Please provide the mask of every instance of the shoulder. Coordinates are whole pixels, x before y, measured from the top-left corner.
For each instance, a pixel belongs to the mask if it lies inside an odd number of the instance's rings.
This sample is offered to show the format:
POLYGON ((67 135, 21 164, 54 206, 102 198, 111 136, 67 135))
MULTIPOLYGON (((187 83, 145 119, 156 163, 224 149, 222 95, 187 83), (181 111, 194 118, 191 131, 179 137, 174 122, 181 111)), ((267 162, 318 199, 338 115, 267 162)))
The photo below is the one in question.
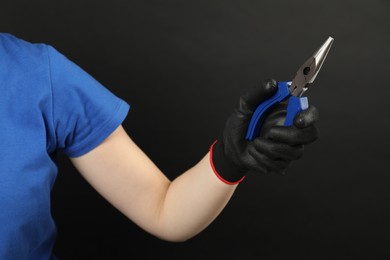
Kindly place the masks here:
POLYGON ((0 42, 2 47, 3 47, 24 48, 34 50, 43 49, 41 48, 46 48, 46 44, 42 43, 33 43, 18 37, 12 34, 4 32, 0 32, 0 42))
POLYGON ((1 59, 0 64, 0 78, 18 82, 21 87, 23 82, 46 82, 49 77, 49 61, 47 44, 41 43, 33 43, 8 33, 0 32, 0 55, 1 59))
POLYGON ((43 43, 33 43, 20 38, 10 33, 0 32, 0 52, 3 60, 8 59, 18 63, 26 63, 27 60, 30 63, 42 62, 42 59, 46 59, 47 55, 47 45, 43 43))

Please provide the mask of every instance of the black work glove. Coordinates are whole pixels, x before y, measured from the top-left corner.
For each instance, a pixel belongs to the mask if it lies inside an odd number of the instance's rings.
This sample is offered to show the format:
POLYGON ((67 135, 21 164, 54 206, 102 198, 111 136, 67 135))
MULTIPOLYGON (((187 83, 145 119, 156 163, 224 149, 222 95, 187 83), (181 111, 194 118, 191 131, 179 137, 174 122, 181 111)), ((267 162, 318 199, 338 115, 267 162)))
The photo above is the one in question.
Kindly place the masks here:
POLYGON ((277 82, 274 80, 267 80, 261 85, 249 91, 241 97, 239 106, 228 119, 222 134, 210 148, 210 160, 213 170, 220 179, 226 183, 231 184, 235 184, 241 182, 249 171, 255 171, 264 174, 268 174, 274 172, 284 175, 286 169, 292 160, 298 160, 303 154, 304 145, 315 141, 318 137, 318 131, 314 124, 318 120, 319 114, 316 108, 312 106, 296 115, 292 126, 283 126, 287 111, 287 101, 277 104, 266 117, 261 127, 260 136, 250 142, 245 139, 246 133, 253 113, 259 104, 273 95, 277 90, 277 82))

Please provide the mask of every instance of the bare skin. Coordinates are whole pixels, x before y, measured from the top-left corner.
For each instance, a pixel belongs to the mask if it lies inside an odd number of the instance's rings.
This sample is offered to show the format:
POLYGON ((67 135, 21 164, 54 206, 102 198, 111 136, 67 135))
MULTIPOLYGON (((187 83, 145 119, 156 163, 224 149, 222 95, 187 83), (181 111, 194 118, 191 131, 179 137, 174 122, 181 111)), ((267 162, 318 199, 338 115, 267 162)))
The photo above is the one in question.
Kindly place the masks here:
POLYGON ((228 185, 219 180, 212 170, 208 152, 198 163, 171 182, 129 137, 121 124, 113 133, 96 148, 82 156, 70 159, 74 166, 87 181, 108 201, 132 221, 148 232, 164 240, 176 242, 185 241, 199 233, 211 223, 220 213, 226 205, 238 185, 228 185))

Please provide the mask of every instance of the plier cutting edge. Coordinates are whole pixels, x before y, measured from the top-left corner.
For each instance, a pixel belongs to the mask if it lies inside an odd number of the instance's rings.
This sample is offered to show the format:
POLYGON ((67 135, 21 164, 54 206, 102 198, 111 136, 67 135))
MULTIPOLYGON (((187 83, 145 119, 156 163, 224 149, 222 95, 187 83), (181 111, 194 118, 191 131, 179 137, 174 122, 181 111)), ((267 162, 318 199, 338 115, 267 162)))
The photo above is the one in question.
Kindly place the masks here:
POLYGON ((311 56, 306 61, 299 69, 295 77, 292 82, 277 82, 278 89, 276 93, 264 102, 261 103, 256 109, 252 117, 247 131, 246 138, 249 142, 259 136, 262 123, 269 109, 271 109, 276 104, 288 98, 289 98, 287 109, 287 113, 284 125, 287 126, 292 126, 294 118, 296 114, 308 108, 309 106, 307 97, 302 96, 309 87, 310 85, 315 79, 322 66, 334 40, 332 37, 328 37, 324 44, 311 56))

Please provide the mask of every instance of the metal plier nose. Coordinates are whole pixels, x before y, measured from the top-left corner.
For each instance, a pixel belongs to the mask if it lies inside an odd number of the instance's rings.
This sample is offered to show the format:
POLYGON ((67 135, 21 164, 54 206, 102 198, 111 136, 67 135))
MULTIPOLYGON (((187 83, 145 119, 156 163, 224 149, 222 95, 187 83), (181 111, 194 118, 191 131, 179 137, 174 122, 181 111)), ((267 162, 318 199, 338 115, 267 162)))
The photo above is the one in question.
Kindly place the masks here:
POLYGON ((287 126, 292 126, 294 118, 296 114, 308 108, 309 105, 307 97, 302 96, 306 91, 315 79, 323 64, 332 45, 334 40, 332 37, 329 37, 316 52, 308 58, 305 62, 299 69, 293 80, 289 82, 277 82, 278 89, 276 93, 267 100, 259 105, 255 111, 252 117, 247 131, 246 138, 247 140, 251 141, 259 135, 262 123, 268 110, 273 108, 272 107, 276 104, 288 98, 289 98, 286 117, 284 125, 287 126))

